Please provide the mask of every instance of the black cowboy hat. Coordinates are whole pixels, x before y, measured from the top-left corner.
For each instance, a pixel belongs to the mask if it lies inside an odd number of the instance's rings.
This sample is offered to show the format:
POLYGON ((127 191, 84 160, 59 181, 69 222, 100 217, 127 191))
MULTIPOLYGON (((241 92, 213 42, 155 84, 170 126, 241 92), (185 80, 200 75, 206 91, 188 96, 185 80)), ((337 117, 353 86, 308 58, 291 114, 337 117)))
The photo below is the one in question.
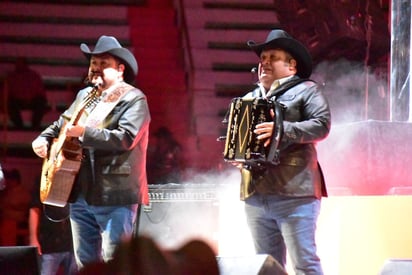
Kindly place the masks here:
POLYGON ((262 51, 265 50, 280 48, 290 53, 297 62, 297 75, 302 78, 306 78, 310 76, 312 72, 312 60, 310 55, 306 47, 283 30, 279 29, 274 29, 268 35, 265 42, 258 44, 251 40, 247 42, 247 45, 260 57, 262 51))
POLYGON ((138 72, 138 65, 136 60, 133 54, 127 49, 121 46, 121 45, 115 37, 102 35, 98 40, 95 46, 93 51, 90 50, 88 46, 84 43, 81 44, 80 47, 81 50, 90 61, 91 56, 106 53, 108 53, 120 59, 125 62, 126 67, 124 77, 125 82, 133 83, 136 76, 138 72))

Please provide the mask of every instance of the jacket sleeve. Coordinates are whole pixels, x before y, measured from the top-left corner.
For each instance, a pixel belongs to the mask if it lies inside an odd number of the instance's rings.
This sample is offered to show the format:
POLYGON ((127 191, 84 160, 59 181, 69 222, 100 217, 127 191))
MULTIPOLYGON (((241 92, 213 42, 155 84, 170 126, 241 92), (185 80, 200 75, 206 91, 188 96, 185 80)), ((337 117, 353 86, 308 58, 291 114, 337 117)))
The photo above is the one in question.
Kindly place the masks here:
POLYGON ((323 139, 328 135, 331 125, 331 117, 329 105, 326 98, 317 87, 318 86, 308 83, 303 83, 297 86, 295 92, 285 94, 282 102, 286 104, 287 108, 284 123, 284 133, 282 141, 283 145, 289 145, 295 143, 314 143, 323 139), (302 85, 306 85, 306 89, 298 88, 302 85))
POLYGON ((86 88, 87 89, 80 90, 77 95, 75 100, 71 105, 64 113, 60 115, 58 119, 55 121, 43 131, 41 133, 36 139, 46 139, 50 143, 54 140, 52 139, 59 137, 60 132, 63 127, 64 127, 65 123, 69 121, 75 112, 79 104, 83 99, 90 89, 86 88))

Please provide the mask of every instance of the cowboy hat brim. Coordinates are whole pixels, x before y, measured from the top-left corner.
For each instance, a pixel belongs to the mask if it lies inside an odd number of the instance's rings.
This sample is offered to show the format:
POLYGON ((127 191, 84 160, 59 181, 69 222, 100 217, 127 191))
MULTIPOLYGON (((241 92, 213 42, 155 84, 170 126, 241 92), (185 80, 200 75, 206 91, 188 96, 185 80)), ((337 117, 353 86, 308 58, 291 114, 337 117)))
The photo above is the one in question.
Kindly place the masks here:
POLYGON ((247 45, 260 57, 262 51, 264 50, 275 49, 279 48, 284 50, 291 54, 293 58, 297 60, 297 75, 302 78, 307 78, 311 75, 312 71, 312 60, 310 55, 307 49, 298 41, 289 36, 287 33, 281 30, 273 30, 268 36, 266 42, 258 44, 252 40, 248 41, 247 45))
POLYGON ((136 60, 133 54, 127 49, 122 47, 118 41, 113 37, 105 36, 101 36, 98 41, 93 51, 84 43, 81 44, 80 47, 81 50, 89 61, 92 55, 97 55, 101 54, 108 53, 120 59, 125 62, 126 67, 125 74, 125 81, 130 83, 133 82, 138 72, 138 65, 136 60))

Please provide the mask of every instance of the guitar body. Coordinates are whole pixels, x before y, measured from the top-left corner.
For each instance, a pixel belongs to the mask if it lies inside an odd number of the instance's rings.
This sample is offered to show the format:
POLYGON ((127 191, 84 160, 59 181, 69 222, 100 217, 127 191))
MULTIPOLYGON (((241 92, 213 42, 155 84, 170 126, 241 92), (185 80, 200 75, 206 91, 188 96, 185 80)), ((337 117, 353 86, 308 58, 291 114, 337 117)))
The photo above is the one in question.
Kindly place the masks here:
POLYGON ((77 174, 80 168, 82 156, 82 149, 80 144, 77 139, 66 137, 64 141, 57 139, 53 142, 49 153, 49 157, 45 159, 43 164, 40 188, 40 198, 42 203, 55 206, 62 207, 66 205, 74 183, 77 174), (63 142, 63 147, 59 148, 62 142, 63 142))
MULTIPOLYGON (((78 138, 68 137, 65 134, 66 124, 60 129, 62 129, 58 137, 52 143, 47 157, 45 158, 43 163, 40 187, 40 199, 42 203, 60 207, 64 207, 67 203, 69 197, 77 174, 80 168, 82 159, 82 148, 78 138)), ((91 106, 91 104, 96 104, 97 95, 98 91, 96 85, 95 88, 91 90, 82 103, 77 111, 73 115, 69 123, 70 124, 75 125, 80 118, 85 108, 91 106)))

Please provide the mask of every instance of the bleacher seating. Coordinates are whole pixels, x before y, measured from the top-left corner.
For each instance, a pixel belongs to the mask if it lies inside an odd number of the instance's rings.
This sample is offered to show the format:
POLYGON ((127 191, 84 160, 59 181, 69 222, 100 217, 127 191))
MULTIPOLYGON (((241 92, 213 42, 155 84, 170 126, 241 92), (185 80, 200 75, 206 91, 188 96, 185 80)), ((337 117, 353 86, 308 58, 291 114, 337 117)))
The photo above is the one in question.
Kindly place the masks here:
POLYGON ((147 95, 152 116, 152 130, 164 125, 168 125, 184 145, 188 161, 194 167, 207 169, 219 164, 222 148, 215 140, 222 132, 222 113, 226 108, 231 97, 242 95, 254 85, 257 77, 249 71, 256 65, 256 57, 246 46, 246 40, 253 39, 260 41, 264 40, 268 30, 278 24, 271 0, 248 1, 202 0, 148 0, 142 5, 122 5, 120 3, 92 5, 89 0, 87 5, 78 1, 66 1, 63 5, 51 1, 12 1, 0 3, 0 19, 3 27, 0 31, 0 39, 2 50, 0 54, 0 77, 11 70, 15 57, 25 55, 34 69, 42 74, 47 88, 51 112, 45 116, 45 124, 53 120, 69 104, 84 78, 87 63, 79 50, 79 44, 83 42, 92 45, 101 34, 115 35, 123 45, 131 49, 138 59, 139 69, 137 84, 147 95), (185 60, 187 53, 192 56, 192 68, 188 67, 185 60), (183 27, 187 27, 187 44, 182 40, 183 27), (181 23, 183 13, 185 24, 181 23), (179 10, 181 3, 183 10, 179 10))
POLYGON ((217 166, 222 156, 223 145, 216 142, 216 138, 225 133, 225 127, 221 122, 232 97, 241 96, 251 89, 256 81, 256 75, 251 73, 251 69, 257 65, 257 57, 247 48, 246 41, 252 39, 263 42, 269 30, 279 25, 272 0, 261 0, 257 1, 243 0, 238 1, 216 0, 184 0, 184 5, 194 67, 193 86, 192 118, 198 139, 197 144, 200 151, 199 155, 208 156, 217 166))
MULTIPOLYGON (((60 5, 45 3, 0 2, 0 18, 2 25, 0 32, 1 49, 0 56, 0 79, 13 69, 15 59, 20 56, 25 56, 32 68, 42 75, 46 87, 50 110, 44 117, 45 126, 57 118, 58 114, 71 103, 78 88, 82 86, 84 76, 87 72, 87 62, 79 49, 80 43, 94 43, 98 36, 102 34, 115 35, 125 46, 130 46, 129 37, 129 28, 127 20, 127 6, 110 6, 110 13, 111 18, 107 19, 106 6, 60 5)), ((27 118, 27 113, 22 115, 27 118)))

